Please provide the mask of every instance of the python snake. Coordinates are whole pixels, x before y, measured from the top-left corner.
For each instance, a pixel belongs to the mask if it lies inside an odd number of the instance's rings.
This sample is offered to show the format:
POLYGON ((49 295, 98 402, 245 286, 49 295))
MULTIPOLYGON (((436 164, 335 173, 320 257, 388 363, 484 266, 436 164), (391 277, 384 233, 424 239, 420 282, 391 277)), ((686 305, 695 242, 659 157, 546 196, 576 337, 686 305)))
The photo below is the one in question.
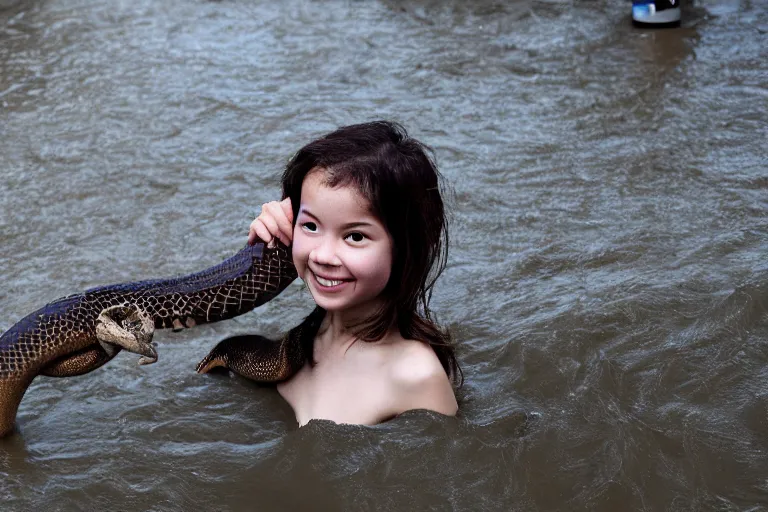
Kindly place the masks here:
MULTIPOLYGON (((220 264, 200 272, 177 278, 134 282, 100 287, 56 300, 23 318, 0 337, 0 438, 13 432, 17 410, 28 387, 36 376, 66 377, 85 374, 105 364, 122 349, 142 355, 140 365, 157 361, 157 354, 151 342, 153 329, 193 327, 198 324, 220 321, 245 313, 273 298, 285 289, 297 276, 289 248, 279 244, 274 249, 258 241, 220 264)), ((198 366, 198 372, 206 372, 217 366, 227 367, 254 380, 274 382, 289 378, 305 362, 301 347, 291 335, 274 342, 258 336, 241 336, 222 341, 198 366)))

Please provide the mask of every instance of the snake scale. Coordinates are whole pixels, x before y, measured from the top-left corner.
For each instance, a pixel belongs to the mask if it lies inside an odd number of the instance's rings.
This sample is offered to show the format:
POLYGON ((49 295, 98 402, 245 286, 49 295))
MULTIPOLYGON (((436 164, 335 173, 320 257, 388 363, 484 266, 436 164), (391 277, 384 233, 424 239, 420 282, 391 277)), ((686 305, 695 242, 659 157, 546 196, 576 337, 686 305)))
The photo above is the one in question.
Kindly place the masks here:
MULTIPOLYGON (((285 289, 297 276, 289 248, 279 244, 273 249, 258 241, 220 264, 197 273, 175 278, 134 282, 100 287, 59 299, 24 317, 0 337, 0 438, 13 432, 17 410, 28 387, 36 376, 66 377, 85 374, 105 364, 122 349, 141 355, 140 365, 157 361, 157 353, 151 342, 154 329, 171 328, 178 329, 226 319, 245 313, 273 298, 285 289)), ((288 335, 275 342, 259 336, 240 336, 224 340, 198 365, 198 372, 204 373, 217 366, 227 367, 249 378, 264 382, 275 382, 288 378, 300 368, 304 361, 302 349, 295 336, 288 335)))

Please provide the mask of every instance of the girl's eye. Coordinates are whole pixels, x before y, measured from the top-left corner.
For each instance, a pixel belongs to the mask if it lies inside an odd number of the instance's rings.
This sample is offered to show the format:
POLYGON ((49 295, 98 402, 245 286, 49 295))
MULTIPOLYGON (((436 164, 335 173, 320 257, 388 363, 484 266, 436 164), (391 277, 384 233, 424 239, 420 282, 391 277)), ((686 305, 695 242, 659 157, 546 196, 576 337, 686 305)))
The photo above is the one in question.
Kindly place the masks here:
POLYGON ((313 222, 306 222, 302 224, 302 228, 310 232, 316 232, 317 230, 317 225, 313 222))
POLYGON ((345 238, 355 243, 359 243, 364 241, 366 237, 361 233, 357 232, 353 232, 353 233, 348 234, 345 238))

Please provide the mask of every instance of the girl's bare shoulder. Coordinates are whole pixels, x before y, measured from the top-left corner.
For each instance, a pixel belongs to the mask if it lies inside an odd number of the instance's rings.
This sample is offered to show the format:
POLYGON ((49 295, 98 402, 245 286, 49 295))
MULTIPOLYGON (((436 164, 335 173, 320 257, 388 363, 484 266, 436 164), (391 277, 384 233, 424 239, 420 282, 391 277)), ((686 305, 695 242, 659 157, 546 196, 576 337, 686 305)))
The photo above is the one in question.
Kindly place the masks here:
POLYGON ((388 367, 393 394, 398 405, 399 414, 411 409, 426 409, 449 415, 455 415, 458 408, 452 384, 433 349, 425 343, 419 341, 405 339, 399 336, 388 341, 389 357, 388 367))

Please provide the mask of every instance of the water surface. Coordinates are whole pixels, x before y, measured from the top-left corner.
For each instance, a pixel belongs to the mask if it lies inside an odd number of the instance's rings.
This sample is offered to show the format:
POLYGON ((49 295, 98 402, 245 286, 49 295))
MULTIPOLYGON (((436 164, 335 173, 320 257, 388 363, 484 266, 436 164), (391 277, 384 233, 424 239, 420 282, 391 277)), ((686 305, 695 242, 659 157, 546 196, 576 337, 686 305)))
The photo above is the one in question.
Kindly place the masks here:
POLYGON ((18 434, 0 443, 0 498, 9 510, 281 510, 294 508, 368 510, 768 510, 768 119, 768 8, 764 2, 706 1, 684 7, 682 28, 660 31, 633 29, 627 2, 367 1, 202 1, 4 0, 0 15, 0 331, 54 298, 97 285, 189 273, 219 262, 243 245, 249 224, 263 202, 278 198, 281 167, 302 144, 338 126, 380 118, 396 119, 433 148, 449 185, 452 235, 450 262, 432 300, 439 319, 454 332, 466 378, 457 420, 417 411, 373 428, 314 421, 301 430, 274 389, 237 378, 196 375, 193 367, 220 338, 245 331, 273 335, 293 326, 313 305, 298 282, 259 311, 225 322, 178 333, 158 332, 160 362, 144 368, 128 353, 83 378, 35 380, 20 407, 18 434))

